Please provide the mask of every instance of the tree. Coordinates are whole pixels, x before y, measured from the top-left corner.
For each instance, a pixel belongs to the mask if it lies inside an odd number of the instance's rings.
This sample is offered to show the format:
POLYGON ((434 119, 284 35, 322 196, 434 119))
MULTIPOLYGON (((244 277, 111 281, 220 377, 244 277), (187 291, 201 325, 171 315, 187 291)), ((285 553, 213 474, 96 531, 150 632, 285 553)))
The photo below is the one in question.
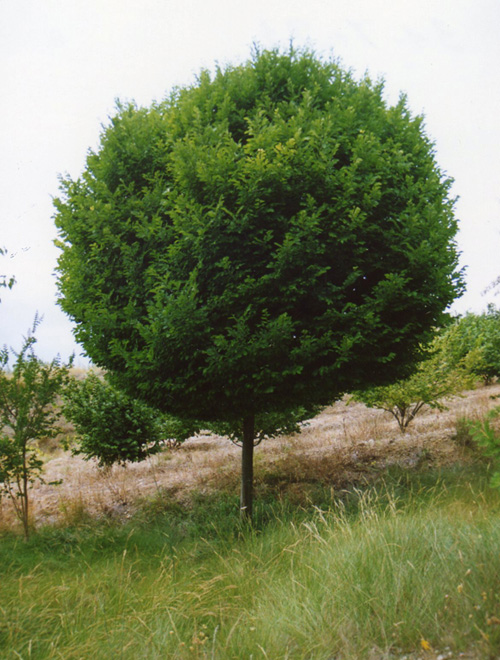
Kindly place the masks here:
POLYGON ((378 386, 357 392, 353 395, 353 399, 362 402, 369 407, 383 410, 393 415, 397 422, 401 433, 405 433, 408 426, 413 420, 426 406, 438 410, 445 410, 444 400, 460 393, 472 384, 472 377, 470 373, 468 355, 458 361, 450 359, 449 346, 450 332, 445 332, 436 337, 428 349, 428 354, 416 368, 413 374, 409 377, 388 385, 378 386))
POLYGON ((25 339, 20 353, 14 353, 15 359, 11 374, 7 369, 9 358, 9 352, 5 347, 0 353, 0 489, 11 497, 17 515, 23 525, 25 538, 29 538, 29 487, 40 475, 43 464, 36 451, 36 440, 51 437, 57 434, 56 422, 60 416, 60 410, 56 405, 57 399, 68 376, 69 365, 62 365, 59 359, 55 359, 50 363, 44 363, 36 357, 33 347, 36 341, 33 334, 39 321, 35 320, 34 328, 25 339))
POLYGON ((85 171, 79 179, 62 179, 55 220, 60 233, 59 283, 62 309, 74 320, 76 337, 96 364, 108 369, 115 385, 173 415, 231 427, 242 443, 242 511, 251 516, 253 441, 265 428, 275 433, 291 419, 304 418, 347 391, 401 377, 419 355, 419 348, 462 287, 454 241, 456 230, 449 182, 440 172, 420 117, 412 118, 404 98, 392 108, 383 101, 383 84, 354 78, 334 63, 292 48, 287 52, 257 50, 246 64, 202 73, 193 86, 174 90, 166 100, 147 109, 122 104, 102 134, 99 151, 89 153, 85 171))
POLYGON ((193 434, 194 429, 172 419, 168 419, 142 401, 133 399, 110 385, 105 379, 92 372, 81 382, 73 378, 65 389, 63 411, 65 416, 75 427, 78 439, 77 446, 73 448, 73 454, 83 454, 86 459, 96 458, 101 467, 140 461, 162 450, 165 440, 170 438, 183 439, 193 434))

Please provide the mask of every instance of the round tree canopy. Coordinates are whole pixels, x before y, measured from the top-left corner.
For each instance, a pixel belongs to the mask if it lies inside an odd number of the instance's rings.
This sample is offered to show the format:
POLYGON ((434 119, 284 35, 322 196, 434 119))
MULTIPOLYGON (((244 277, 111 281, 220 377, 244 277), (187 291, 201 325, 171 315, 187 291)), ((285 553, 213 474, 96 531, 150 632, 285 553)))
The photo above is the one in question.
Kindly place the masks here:
POLYGON ((60 233, 59 283, 62 307, 76 323, 76 336, 94 363, 111 371, 118 384, 163 410, 183 417, 219 421, 329 403, 344 392, 404 377, 426 339, 462 287, 454 238, 457 229, 447 180, 436 165, 432 143, 424 134, 421 117, 411 117, 404 98, 393 108, 384 103, 382 83, 355 79, 336 64, 305 51, 257 51, 247 64, 202 73, 192 87, 175 90, 166 100, 147 109, 122 104, 103 132, 99 151, 89 153, 86 169, 79 180, 64 179, 55 217, 60 233))

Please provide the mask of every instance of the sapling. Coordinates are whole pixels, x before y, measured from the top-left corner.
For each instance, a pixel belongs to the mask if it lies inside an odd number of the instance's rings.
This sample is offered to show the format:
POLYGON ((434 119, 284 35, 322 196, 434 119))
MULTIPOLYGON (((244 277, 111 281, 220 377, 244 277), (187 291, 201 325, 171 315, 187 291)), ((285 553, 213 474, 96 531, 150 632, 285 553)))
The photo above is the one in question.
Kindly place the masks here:
POLYGON ((41 478, 43 463, 37 451, 37 440, 54 436, 58 434, 57 422, 61 414, 57 403, 57 399, 67 379, 71 360, 65 366, 57 357, 49 363, 44 363, 35 355, 34 348, 36 341, 34 333, 39 321, 36 317, 33 327, 26 337, 19 353, 5 348, 0 352, 0 492, 6 493, 11 499, 17 516, 22 523, 26 540, 30 532, 30 508, 29 489, 35 480, 41 478), (8 366, 11 352, 15 359, 11 371, 8 366))
POLYGON ((388 385, 375 387, 356 392, 353 396, 355 400, 360 401, 369 407, 381 409, 393 415, 397 422, 401 433, 405 433, 409 425, 422 410, 426 407, 442 411, 446 408, 444 401, 448 398, 458 394, 465 389, 472 385, 474 378, 468 367, 468 355, 457 361, 450 361, 447 351, 447 341, 448 335, 446 333, 436 337, 428 350, 427 358, 419 364, 412 375, 388 385))

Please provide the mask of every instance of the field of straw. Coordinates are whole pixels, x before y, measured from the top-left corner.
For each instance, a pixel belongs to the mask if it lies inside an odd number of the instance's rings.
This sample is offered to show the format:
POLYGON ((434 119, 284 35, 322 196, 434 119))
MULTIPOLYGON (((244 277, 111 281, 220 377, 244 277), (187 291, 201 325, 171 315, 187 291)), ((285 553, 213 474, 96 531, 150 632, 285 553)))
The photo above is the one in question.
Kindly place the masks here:
MULTIPOLYGON (((436 467, 474 460, 474 454, 468 449, 464 420, 479 419, 493 406, 500 395, 500 384, 469 391, 448 401, 446 411, 425 410, 412 422, 405 435, 401 434, 393 417, 388 413, 344 400, 337 402, 306 424, 299 434, 264 441, 256 450, 255 459, 256 496, 268 494, 287 497, 298 503, 307 502, 309 494, 320 484, 336 490, 357 483, 366 483, 392 465, 411 468, 431 465, 436 467)), ((240 449, 225 438, 207 434, 191 438, 177 449, 166 448, 164 452, 141 463, 103 470, 93 461, 88 461, 57 448, 45 453, 44 483, 36 483, 31 491, 32 513, 35 525, 69 523, 83 516, 106 517, 125 520, 133 514, 139 503, 160 493, 165 497, 187 504, 193 493, 204 495, 215 491, 238 493, 240 474, 240 449)), ((10 502, 5 497, 0 505, 0 521, 5 528, 16 524, 10 502)))

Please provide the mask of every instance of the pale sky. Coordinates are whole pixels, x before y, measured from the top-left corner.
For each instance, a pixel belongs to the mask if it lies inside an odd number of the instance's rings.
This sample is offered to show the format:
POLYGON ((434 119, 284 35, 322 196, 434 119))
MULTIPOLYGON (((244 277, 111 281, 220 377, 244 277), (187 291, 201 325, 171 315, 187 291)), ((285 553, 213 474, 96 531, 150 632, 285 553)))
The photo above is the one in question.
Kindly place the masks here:
POLYGON ((484 311, 488 302, 500 303, 493 293, 481 294, 491 281, 500 275, 500 137, 500 0, 139 0, 0 0, 0 246, 8 249, 12 256, 0 259, 0 274, 15 275, 18 282, 12 290, 0 292, 0 343, 18 348, 37 311, 45 318, 38 331, 37 353, 47 361, 59 353, 64 360, 74 351, 77 363, 83 364, 82 349, 74 344, 70 322, 56 305, 55 269, 57 256, 52 198, 58 195, 58 174, 78 177, 84 168, 87 149, 97 149, 101 127, 114 112, 115 99, 134 100, 141 106, 163 99, 172 86, 190 84, 201 68, 212 68, 215 62, 237 64, 249 58, 253 42, 265 47, 295 45, 312 47, 318 54, 337 58, 359 78, 367 71, 372 78, 384 77, 388 102, 396 102, 401 91, 406 93, 413 114, 424 114, 427 133, 435 143, 438 165, 455 180, 453 190, 460 227, 458 239, 462 265, 467 267, 467 292, 451 309, 458 313, 484 311))

